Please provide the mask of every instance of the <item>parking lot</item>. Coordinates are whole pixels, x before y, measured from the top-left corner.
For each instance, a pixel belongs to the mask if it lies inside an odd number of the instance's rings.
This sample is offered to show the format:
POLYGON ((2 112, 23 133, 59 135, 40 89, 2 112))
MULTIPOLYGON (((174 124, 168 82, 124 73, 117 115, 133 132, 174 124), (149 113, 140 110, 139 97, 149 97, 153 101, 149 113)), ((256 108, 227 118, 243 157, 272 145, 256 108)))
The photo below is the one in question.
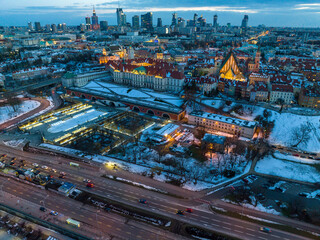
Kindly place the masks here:
POLYGON ((249 176, 234 183, 231 189, 228 189, 229 193, 234 189, 235 192, 248 191, 250 198, 254 197, 263 207, 258 208, 265 208, 267 211, 272 209, 284 215, 300 218, 304 215, 311 219, 312 222, 320 223, 320 211, 319 207, 320 203, 320 188, 312 185, 304 185, 290 182, 280 181, 275 178, 268 178, 257 176, 249 176))

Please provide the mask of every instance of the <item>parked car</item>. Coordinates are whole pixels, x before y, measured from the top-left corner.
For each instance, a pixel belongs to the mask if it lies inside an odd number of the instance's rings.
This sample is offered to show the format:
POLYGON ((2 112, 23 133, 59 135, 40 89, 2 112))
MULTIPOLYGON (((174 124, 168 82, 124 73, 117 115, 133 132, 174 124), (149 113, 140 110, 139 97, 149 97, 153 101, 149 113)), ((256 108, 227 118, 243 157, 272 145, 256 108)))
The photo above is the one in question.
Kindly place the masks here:
POLYGON ((40 166, 36 163, 33 163, 32 166, 36 167, 40 166))
POLYGON ((40 207, 39 210, 43 212, 46 212, 48 210, 44 207, 40 207))
POLYGON ((48 170, 48 167, 44 165, 41 167, 46 170, 47 168, 48 170))
POLYGON ((92 181, 88 179, 83 179, 83 182, 88 183, 92 181))
POLYGON ((264 227, 260 227, 260 231, 266 232, 267 233, 271 233, 271 230, 268 228, 264 227))

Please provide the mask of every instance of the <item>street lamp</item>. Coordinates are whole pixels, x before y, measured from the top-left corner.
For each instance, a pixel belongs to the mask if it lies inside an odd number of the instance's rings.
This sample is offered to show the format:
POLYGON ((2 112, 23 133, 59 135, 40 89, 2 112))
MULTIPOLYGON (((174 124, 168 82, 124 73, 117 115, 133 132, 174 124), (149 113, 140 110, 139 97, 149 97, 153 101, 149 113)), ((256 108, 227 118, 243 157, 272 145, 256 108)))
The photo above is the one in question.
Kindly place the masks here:
POLYGON ((43 204, 44 209, 45 207, 45 201, 48 196, 49 198, 49 195, 46 195, 44 199, 39 201, 41 202, 39 203, 43 204))

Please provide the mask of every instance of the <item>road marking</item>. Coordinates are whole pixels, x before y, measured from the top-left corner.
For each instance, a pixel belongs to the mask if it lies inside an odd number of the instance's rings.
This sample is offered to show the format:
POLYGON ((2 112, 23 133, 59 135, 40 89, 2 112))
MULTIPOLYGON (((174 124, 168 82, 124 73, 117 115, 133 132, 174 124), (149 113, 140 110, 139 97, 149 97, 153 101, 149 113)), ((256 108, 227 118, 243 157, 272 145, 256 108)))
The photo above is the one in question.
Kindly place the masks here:
POLYGON ((80 215, 80 217, 84 217, 84 215, 80 215))
POLYGON ((267 240, 267 238, 261 237, 259 236, 258 238, 260 239, 267 240))
POLYGON ((248 228, 245 229, 251 231, 253 232, 256 232, 256 230, 248 228))
POLYGON ((233 225, 240 228, 245 228, 243 226, 237 225, 233 225))
POLYGON ((125 232, 129 235, 131 235, 131 232, 125 232))
POLYGON ((242 233, 243 235, 243 231, 235 230, 234 229, 235 232, 242 233))
POLYGON ((231 230, 231 228, 223 226, 221 227, 226 229, 231 230))
POLYGON ((110 225, 104 225, 110 228, 113 226, 110 225))
POLYGON ((93 221, 93 219, 91 218, 87 218, 91 221, 93 221))
POLYGON ((116 228, 116 230, 121 231, 121 229, 120 228, 116 228))
POLYGON ((282 238, 276 235, 272 235, 274 234, 270 235, 277 238, 282 238))
POLYGON ((250 236, 256 236, 250 233, 245 233, 250 236))
POLYGON ((98 221, 98 224, 104 224, 100 221, 98 221))

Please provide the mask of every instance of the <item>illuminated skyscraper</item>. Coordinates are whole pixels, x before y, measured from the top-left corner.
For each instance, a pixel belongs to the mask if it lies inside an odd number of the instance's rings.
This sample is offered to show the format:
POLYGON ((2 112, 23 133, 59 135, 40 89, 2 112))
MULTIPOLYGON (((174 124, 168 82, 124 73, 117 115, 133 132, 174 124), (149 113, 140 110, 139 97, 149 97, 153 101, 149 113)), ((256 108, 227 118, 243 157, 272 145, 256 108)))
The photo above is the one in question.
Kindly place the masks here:
POLYGON ((92 20, 92 29, 96 30, 100 28, 98 20, 98 16, 96 14, 94 6, 93 9, 93 14, 91 18, 92 20))
POLYGON ((136 15, 132 17, 132 28, 136 30, 138 30, 140 26, 139 21, 139 17, 140 16, 136 15))
POLYGON ((152 31, 153 29, 153 16, 152 12, 149 12, 143 15, 141 15, 141 26, 142 28, 146 28, 148 31, 152 31))
POLYGON ((126 24, 126 16, 123 11, 122 8, 118 8, 116 9, 117 17, 117 22, 118 26, 125 26, 126 24))
POLYGON ((85 22, 86 30, 90 30, 91 28, 91 20, 89 16, 88 15, 85 19, 85 22))

